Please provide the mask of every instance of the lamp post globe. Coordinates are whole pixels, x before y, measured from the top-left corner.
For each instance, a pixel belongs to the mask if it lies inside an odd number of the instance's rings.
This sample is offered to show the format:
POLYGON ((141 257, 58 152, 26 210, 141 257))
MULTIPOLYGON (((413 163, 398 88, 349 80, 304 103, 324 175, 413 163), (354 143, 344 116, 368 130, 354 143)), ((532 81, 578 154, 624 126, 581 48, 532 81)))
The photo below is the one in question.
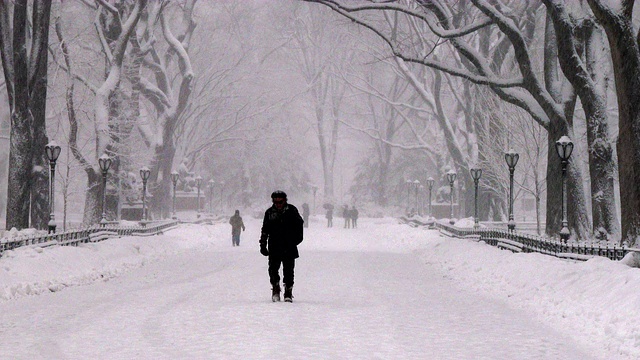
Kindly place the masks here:
POLYGON ((475 202, 474 203, 474 228, 478 228, 479 226, 478 209, 478 186, 482 173, 482 169, 478 168, 471 168, 470 171, 471 176, 474 181, 475 192, 474 195, 475 202))
POLYGON ((100 169, 102 173, 103 184, 102 188, 103 192, 102 201, 102 217, 100 222, 101 226, 105 226, 107 222, 106 217, 106 191, 107 179, 108 171, 111 165, 112 161, 111 157, 105 153, 99 157, 98 161, 100 169))
POLYGON ((433 216, 432 215, 432 191, 435 180, 432 178, 434 177, 428 177, 427 180, 427 182, 429 190, 429 217, 433 216))
POLYGON ((172 217, 174 220, 177 219, 176 210, 176 191, 177 183, 180 177, 178 172, 174 170, 171 174, 171 179, 173 187, 172 211, 172 217))
POLYGON ((200 218, 200 206, 201 208, 200 199, 200 191, 202 183, 202 177, 198 175, 195 179, 197 188, 197 218, 200 218))
POLYGON ((450 219, 449 223, 452 225, 455 224, 453 205, 454 197, 454 183, 456 179, 457 175, 457 173, 452 169, 447 172, 447 178, 450 184, 450 219))
POLYGON ((562 227, 560 231, 560 238, 566 242, 570 236, 570 231, 568 227, 567 212, 567 185, 566 176, 568 161, 572 153, 574 145, 570 138, 565 135, 560 138, 556 143, 556 151, 561 161, 562 175, 562 227))
POLYGON ((139 170, 140 174, 143 184, 142 200, 143 204, 142 225, 145 226, 148 219, 146 204, 146 196, 147 182, 150 176, 150 170, 148 167, 144 166, 139 170))
POLYGON ((509 200, 509 215, 508 228, 510 231, 514 231, 516 226, 513 213, 513 197, 514 191, 513 187, 514 181, 514 171, 519 159, 519 154, 512 149, 505 153, 505 160, 508 166, 510 175, 509 200))
POLYGON ((49 210, 50 216, 48 224, 48 233, 55 233, 56 227, 57 227, 55 219, 54 209, 55 205, 54 199, 55 189, 55 170, 56 162, 59 156, 61 151, 61 147, 53 140, 45 146, 45 152, 50 165, 49 192, 49 210))

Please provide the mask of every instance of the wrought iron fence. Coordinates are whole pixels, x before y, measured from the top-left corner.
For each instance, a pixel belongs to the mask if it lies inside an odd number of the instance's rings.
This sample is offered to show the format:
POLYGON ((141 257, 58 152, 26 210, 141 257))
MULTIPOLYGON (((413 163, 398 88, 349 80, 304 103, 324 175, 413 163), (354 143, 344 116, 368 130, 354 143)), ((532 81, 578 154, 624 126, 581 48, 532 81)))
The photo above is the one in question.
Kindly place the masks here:
POLYGON ((491 228, 460 228, 434 219, 427 221, 414 218, 400 217, 402 222, 415 226, 427 226, 436 228, 442 233, 454 237, 475 239, 505 250, 528 253, 534 252, 561 258, 584 261, 597 256, 606 257, 612 260, 620 260, 630 252, 640 252, 639 248, 632 248, 605 241, 588 241, 584 242, 566 241, 513 231, 491 228))
POLYGON ((15 249, 24 246, 36 245, 42 247, 52 246, 56 245, 61 246, 76 246, 82 243, 95 242, 105 240, 111 238, 125 236, 143 236, 160 234, 165 231, 178 225, 180 221, 174 220, 165 220, 161 221, 150 221, 145 224, 141 224, 130 226, 121 226, 116 223, 109 223, 103 226, 96 225, 86 228, 72 230, 50 234, 22 235, 0 239, 0 257, 5 251, 15 249))

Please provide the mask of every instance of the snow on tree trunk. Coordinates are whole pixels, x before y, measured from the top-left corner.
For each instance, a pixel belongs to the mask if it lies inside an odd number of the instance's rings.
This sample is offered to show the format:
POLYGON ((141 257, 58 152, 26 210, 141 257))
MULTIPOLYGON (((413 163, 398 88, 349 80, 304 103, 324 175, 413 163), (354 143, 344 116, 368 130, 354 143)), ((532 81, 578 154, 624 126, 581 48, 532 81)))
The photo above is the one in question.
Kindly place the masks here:
POLYGON ((31 226, 38 228, 45 228, 48 217, 48 172, 45 166, 44 146, 47 142, 45 123, 47 57, 48 31, 51 2, 43 1, 34 1, 31 11, 32 17, 31 21, 27 27, 29 10, 28 1, 23 0, 12 3, 4 1, 0 4, 0 48, 11 113, 11 127, 6 222, 7 229, 14 227, 21 229, 31 226))
POLYGON ((31 79, 30 92, 30 106, 33 117, 33 138, 32 157, 33 181, 31 189, 31 227, 39 229, 47 229, 49 218, 49 162, 45 154, 45 147, 49 142, 46 131, 47 70, 48 60, 48 47, 51 1, 34 1, 33 16, 34 32, 30 58, 31 62, 29 78, 31 79))
MULTIPOLYGON (((547 182, 548 193, 553 194, 553 196, 547 196, 546 221, 546 233, 550 235, 559 234, 562 224, 563 215, 562 212, 562 180, 561 163, 555 149, 555 143, 561 136, 572 133, 567 126, 554 121, 548 130, 548 143, 549 149, 548 153, 547 182), (552 189, 560 189, 555 191, 552 189)), ((567 169, 567 217, 569 229, 572 237, 580 239, 586 239, 590 237, 591 229, 590 222, 586 210, 585 197, 583 187, 582 173, 574 157, 573 161, 569 161, 567 169)))
POLYGON ((85 193, 85 203, 83 217, 83 226, 89 226, 97 224, 101 220, 102 212, 102 201, 103 197, 102 184, 102 176, 91 170, 87 172, 87 189, 85 193))
POLYGON ((567 79, 571 82, 580 98, 586 117, 589 171, 591 182, 591 199, 593 230, 600 233, 611 234, 617 237, 619 231, 614 192, 615 164, 613 156, 613 149, 609 141, 609 135, 605 86, 606 79, 601 68, 602 64, 594 64, 602 58, 601 54, 603 47, 599 36, 600 32, 592 18, 585 18, 581 21, 573 20, 579 16, 571 17, 568 10, 561 1, 545 0, 549 15, 548 20, 553 20, 557 38, 559 63, 567 79))
POLYGON ((618 104, 619 118, 619 131, 617 147, 621 206, 621 240, 627 242, 631 245, 638 245, 640 236, 640 171, 640 48, 633 24, 632 13, 634 1, 625 2, 617 9, 608 8, 608 4, 598 0, 588 0, 590 7, 607 34, 612 59, 618 104))

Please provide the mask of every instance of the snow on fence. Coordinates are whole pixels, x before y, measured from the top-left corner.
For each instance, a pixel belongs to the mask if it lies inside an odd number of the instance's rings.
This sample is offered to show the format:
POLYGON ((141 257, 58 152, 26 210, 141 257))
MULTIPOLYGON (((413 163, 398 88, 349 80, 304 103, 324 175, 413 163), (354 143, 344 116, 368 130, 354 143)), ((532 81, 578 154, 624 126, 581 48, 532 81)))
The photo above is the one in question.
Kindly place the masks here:
POLYGON ((612 260, 621 260, 630 252, 640 252, 640 249, 621 246, 615 243, 604 241, 581 242, 569 241, 565 242, 559 239, 552 239, 540 236, 501 229, 486 228, 482 227, 477 229, 456 227, 447 223, 432 219, 428 220, 402 216, 399 220, 412 226, 427 226, 437 228, 440 232, 449 237, 468 238, 484 242, 502 249, 527 253, 534 252, 561 258, 584 261, 597 256, 606 257, 612 260))
POLYGON ((116 223, 108 223, 104 226, 96 225, 86 228, 79 229, 50 234, 43 234, 21 235, 11 237, 7 237, 0 239, 0 258, 5 251, 14 249, 24 246, 36 246, 41 247, 56 246, 76 246, 81 243, 96 242, 123 236, 145 236, 161 234, 165 231, 178 225, 180 223, 176 220, 165 220, 148 222, 143 224, 122 226, 116 223))

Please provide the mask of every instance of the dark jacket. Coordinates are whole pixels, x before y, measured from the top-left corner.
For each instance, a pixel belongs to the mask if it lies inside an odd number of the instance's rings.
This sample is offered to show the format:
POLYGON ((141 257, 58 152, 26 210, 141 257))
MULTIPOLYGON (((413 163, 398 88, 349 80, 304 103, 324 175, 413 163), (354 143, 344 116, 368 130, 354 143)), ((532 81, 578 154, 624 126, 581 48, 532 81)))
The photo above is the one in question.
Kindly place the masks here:
POLYGON ((286 204, 281 212, 273 206, 266 210, 263 221, 260 240, 260 246, 267 246, 270 256, 275 256, 283 258, 299 258, 297 246, 303 241, 303 221, 296 207, 290 204, 286 204))

